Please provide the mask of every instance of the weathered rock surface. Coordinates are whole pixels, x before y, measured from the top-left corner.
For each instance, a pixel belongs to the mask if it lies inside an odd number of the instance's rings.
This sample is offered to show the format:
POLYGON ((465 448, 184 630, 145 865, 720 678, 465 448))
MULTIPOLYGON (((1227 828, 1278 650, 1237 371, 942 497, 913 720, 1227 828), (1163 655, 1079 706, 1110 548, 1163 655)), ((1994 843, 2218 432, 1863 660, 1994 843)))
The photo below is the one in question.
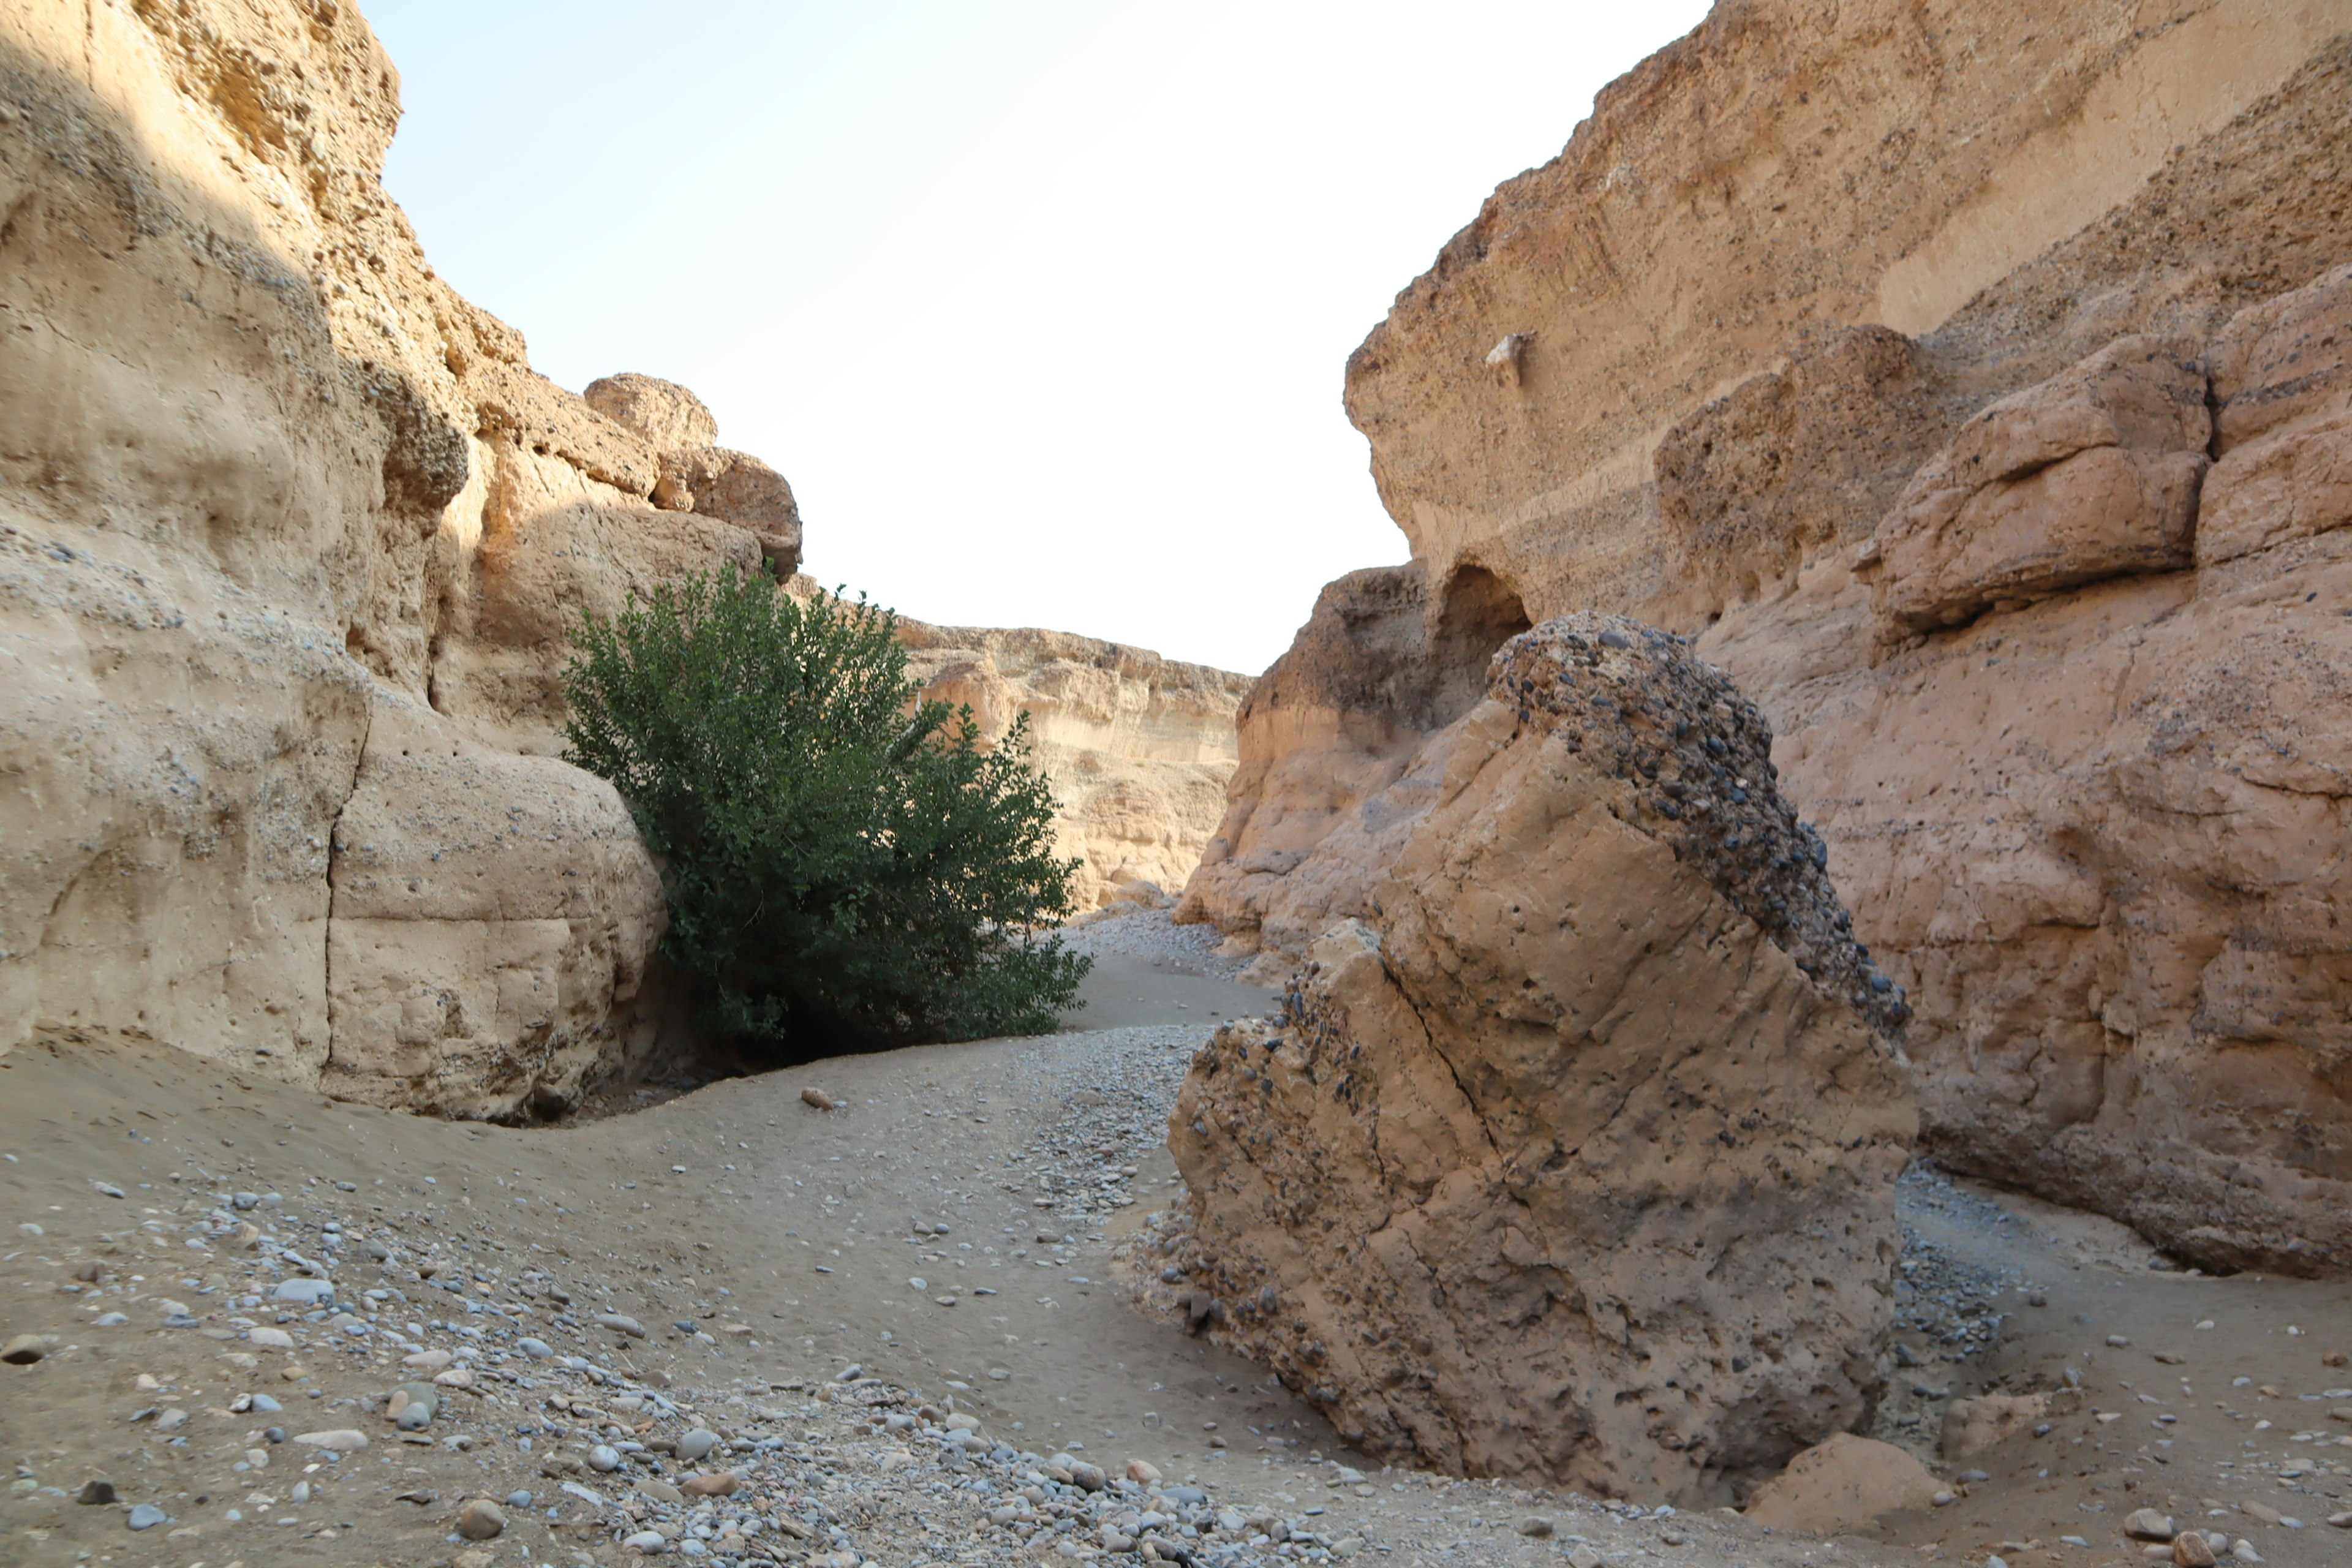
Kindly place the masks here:
POLYGON ((1147 650, 1048 630, 944 627, 902 619, 899 631, 925 698, 971 706, 985 739, 1000 739, 1022 712, 1029 714, 1035 760, 1055 790, 1059 853, 1082 861, 1074 889, 1081 910, 1134 898, 1125 890, 1139 883, 1180 889, 1197 863, 1223 812, 1236 758, 1235 715, 1254 682, 1245 676, 1161 658, 1147 650))
POLYGON ((1277 953, 1297 953, 1339 918, 1369 915, 1370 886, 1384 865, 1378 844, 1404 820, 1400 803, 1427 787, 1420 773, 1409 773, 1425 736, 1459 718, 1483 695, 1490 656, 1529 624, 1517 600, 1483 574, 1464 574, 1444 605, 1433 605, 1420 566, 1360 571, 1326 586, 1294 645, 1251 689, 1238 714, 1238 758, 1225 810, 1184 890, 1178 919, 1213 921, 1227 931, 1262 942, 1277 953), (1383 807, 1360 813, 1357 808, 1376 798, 1383 807))
POLYGON ((757 536, 766 569, 780 579, 788 578, 799 570, 803 528, 794 497, 785 478, 755 457, 717 447, 664 452, 660 461, 661 477, 654 490, 655 502, 667 510, 696 512, 742 527, 757 536))
POLYGON ((599 414, 631 431, 659 455, 710 447, 718 442, 719 429, 714 416, 690 390, 677 384, 636 373, 623 373, 593 381, 583 390, 583 401, 599 414))
POLYGON ((2061 376, 1995 403, 1967 423, 1946 447, 1920 468, 1872 541, 1874 610, 1896 635, 1967 623, 1993 606, 2013 607, 2100 578, 2180 569, 2193 560, 2192 533, 2211 433, 2205 374, 2192 356, 2153 338, 2121 339, 2061 376))
MULTIPOLYGON (((629 373, 572 395, 530 370, 523 339, 435 277, 378 176, 399 112, 396 71, 351 5, 195 0, 174 8, 16 6, 0 16, 0 1052, 35 1037, 153 1038, 376 1103, 482 1117, 554 1108, 662 1048, 646 972, 664 921, 655 870, 613 793, 557 760, 571 628, 681 573, 730 566, 789 578, 801 560, 802 523, 789 484, 756 457, 718 447, 718 421, 687 388, 629 373)), ((1092 888, 1139 878, 1180 886, 1220 808, 1241 679, 1045 633, 957 633, 999 698, 1030 695, 1092 888)))
POLYGON ((1828 1536, 1862 1529, 1891 1512, 1932 1507, 1937 1495, 1945 1489, 1915 1457, 1891 1445, 1842 1432, 1796 1456, 1784 1471, 1759 1488, 1743 1510, 1747 1519, 1768 1529, 1828 1536))
POLYGON ((472 739, 464 725, 394 694, 378 695, 354 786, 336 826, 328 938, 331 1045, 321 1086, 339 1097, 474 1117, 507 1111, 529 1097, 540 1110, 559 1110, 576 1100, 585 1077, 622 1063, 626 1042, 617 1037, 665 919, 661 880, 620 799, 606 783, 551 758, 522 755, 472 739))
POLYGON ((173 9, 16 7, 0 19, 0 202, 11 215, 0 268, 10 352, 0 359, 0 643, 12 665, 0 721, 0 1050, 36 1036, 151 1037, 377 1102, 488 1117, 564 1098, 648 1042, 632 1007, 663 917, 654 869, 611 791, 551 757, 568 625, 677 570, 732 561, 758 569, 761 545, 743 528, 655 509, 656 447, 530 371, 521 339, 436 279, 377 179, 398 111, 395 72, 352 8, 196 4, 173 9))
MULTIPOLYGON (((2340 910, 2352 652, 2346 326, 2352 247, 2352 5, 2175 0, 2126 13, 2032 13, 1988 5, 1729 5, 1605 93, 1559 159, 1502 187, 1350 361, 1348 398, 1390 510, 1413 545, 1424 640, 1457 582, 1543 618, 1582 608, 1629 614, 1695 637, 1772 717, 1783 787, 1820 829, 1860 933, 1908 990, 1927 1142, 1948 1164, 2120 1217, 2193 1262, 2312 1272, 2352 1267, 2352 1024, 2327 1002, 2352 966, 2340 910), (1526 335, 1514 384, 1483 363, 1507 334, 1526 335)), ((1378 699, 1295 703, 1287 728, 1248 712, 1226 824, 1181 909, 1294 959, 1328 915, 1367 913, 1386 824, 1415 808, 1438 726, 1378 699)), ((1333 693, 1409 686, 1411 659, 1346 650, 1311 626, 1286 661, 1333 693)))
POLYGON ((1195 1061, 1171 1120, 1171 1146, 1189 1185, 1192 1228, 1179 1256, 1192 1319, 1272 1365, 1369 1453, 1477 1474, 1538 1477, 1612 1494, 1702 1500, 1867 1416, 1878 1391, 1874 1342, 1892 1319, 1895 1177, 1907 1160, 1916 1116, 1892 1032, 1903 1002, 1854 946, 1812 840, 1772 785, 1767 730, 1754 707, 1677 639, 1616 617, 1571 616, 1518 637, 1494 662, 1487 695, 1431 743, 1433 783, 1373 892, 1373 922, 1341 921, 1317 942, 1278 1020, 1229 1026, 1195 1061))

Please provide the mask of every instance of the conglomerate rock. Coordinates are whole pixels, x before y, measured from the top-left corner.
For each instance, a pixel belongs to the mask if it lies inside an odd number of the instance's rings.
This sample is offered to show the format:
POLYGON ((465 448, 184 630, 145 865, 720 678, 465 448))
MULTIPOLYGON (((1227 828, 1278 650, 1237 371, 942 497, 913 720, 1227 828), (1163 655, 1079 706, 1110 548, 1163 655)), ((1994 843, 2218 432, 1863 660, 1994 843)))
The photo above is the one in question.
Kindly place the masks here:
POLYGON ((1537 1477, 1611 1493, 1698 1502, 1867 1417, 1878 1391, 1874 1342, 1892 1320, 1895 1178, 1908 1158, 1916 1116, 1895 1037, 1904 1002, 1852 942, 1815 840, 1775 789, 1761 715, 1680 639, 1621 618, 1578 616, 1520 635, 1495 659, 1486 698, 1443 733, 1439 785, 1378 881, 1370 922, 1342 921, 1315 943, 1277 1020, 1230 1025, 1196 1059, 1171 1120, 1171 1147, 1189 1184, 1192 1228, 1176 1255, 1192 1319, 1276 1369, 1368 1453, 1477 1474, 1537 1477))

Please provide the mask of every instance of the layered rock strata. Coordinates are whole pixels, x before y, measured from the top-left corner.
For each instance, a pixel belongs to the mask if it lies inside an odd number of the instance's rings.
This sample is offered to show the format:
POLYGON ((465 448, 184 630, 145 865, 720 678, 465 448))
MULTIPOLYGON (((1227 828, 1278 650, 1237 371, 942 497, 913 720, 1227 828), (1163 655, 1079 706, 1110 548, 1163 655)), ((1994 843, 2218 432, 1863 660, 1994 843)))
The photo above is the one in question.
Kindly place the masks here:
POLYGON ((1464 1472, 1538 1478, 1616 1495, 1701 1501, 1868 1416, 1878 1390, 1874 1342, 1892 1319, 1895 1178, 1908 1158, 1916 1113, 1893 1035, 1904 1005, 1853 942, 1814 840, 1772 785, 1769 732, 1756 709, 1678 639, 1616 617, 1570 616, 1517 637, 1494 662, 1487 695, 1430 745, 1433 786, 1391 845, 1369 921, 1341 921, 1315 943, 1278 1019, 1228 1026, 1194 1062, 1170 1127, 1192 1222, 1171 1251, 1192 1321, 1272 1366, 1370 1454, 1464 1472))
MULTIPOLYGON (((2352 1031, 2340 1008, 2347 728, 2335 720, 2352 667, 2341 470, 2344 265, 2352 262, 2352 5, 2200 0, 2063 16, 1969 2, 1928 6, 1732 4, 1604 94, 1559 159, 1502 187, 1350 361, 1348 397, 1386 502, 1413 544, 1422 628, 1382 632, 1388 647, 1429 639, 1456 587, 1537 620, 1582 607, 1631 614, 1695 638, 1771 715, 1783 787, 1821 832, 1860 933, 1909 993, 1927 1144, 1950 1164, 2116 1215, 2195 1263, 2313 1272, 2352 1267, 2352 1031), (1487 359, 1516 336, 1510 377, 1487 359)), ((1381 865, 1369 847, 1424 776, 1415 759, 1439 731, 1389 698, 1397 660, 1310 628, 1276 671, 1317 669, 1254 700, 1222 837, 1188 889, 1184 911, 1295 958, 1332 917, 1364 914, 1381 865)))
POLYGON ((985 739, 999 740, 1021 713, 1028 714, 1035 763, 1047 778, 1056 799, 1055 834, 1059 854, 1080 862, 1073 890, 1082 911, 1184 886, 1224 811, 1226 788, 1237 761, 1236 713, 1254 682, 1246 676, 1169 659, 1143 649, 1050 630, 947 627, 902 620, 901 636, 925 698, 970 706, 985 739))

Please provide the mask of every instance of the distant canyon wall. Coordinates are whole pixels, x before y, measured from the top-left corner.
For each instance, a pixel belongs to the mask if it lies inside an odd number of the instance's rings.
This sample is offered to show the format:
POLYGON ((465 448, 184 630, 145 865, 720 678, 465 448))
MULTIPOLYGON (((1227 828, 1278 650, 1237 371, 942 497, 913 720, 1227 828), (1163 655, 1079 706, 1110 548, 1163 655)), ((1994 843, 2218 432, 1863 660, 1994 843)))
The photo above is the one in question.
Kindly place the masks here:
POLYGON ((1079 862, 1073 890, 1081 911, 1130 897, 1152 903, 1183 888, 1223 816, 1227 785, 1238 763, 1237 714, 1253 678, 1162 658, 1150 651, 1052 630, 939 627, 908 620, 900 629, 925 698, 970 706, 984 737, 1000 739, 1022 712, 1029 715, 1034 763, 1049 780, 1058 805, 1055 829, 1060 853, 1079 862))
POLYGON ((2343 1008, 2352 760, 2352 505, 2342 500, 2352 226, 2352 2, 2167 0, 2108 8, 1726 0, 1701 27, 1606 90, 1559 158, 1502 186, 1350 359, 1346 400, 1413 562, 1340 578, 1244 709, 1235 785, 1182 910, 1295 958, 1336 920, 1367 915, 1381 844, 1444 787, 1420 758, 1466 708, 1494 649, 1521 628, 1578 609, 1625 613, 1695 639, 1771 717, 1780 787, 1821 831, 1861 938, 1907 991, 1927 1144, 1952 1164, 2121 1216, 2198 1263, 2321 1272, 2352 1268, 2352 1021, 2343 1008))

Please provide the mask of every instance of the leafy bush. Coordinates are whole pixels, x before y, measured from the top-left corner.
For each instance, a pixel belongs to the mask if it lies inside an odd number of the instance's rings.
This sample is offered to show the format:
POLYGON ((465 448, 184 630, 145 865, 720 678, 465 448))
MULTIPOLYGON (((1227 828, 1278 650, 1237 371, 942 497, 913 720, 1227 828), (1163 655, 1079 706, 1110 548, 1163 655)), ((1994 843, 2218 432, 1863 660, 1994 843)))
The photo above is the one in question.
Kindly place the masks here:
POLYGON ((1051 1030, 1089 963, 1042 931, 1072 912, 1070 880, 1077 864, 1052 855, 1050 788, 1029 763, 1026 717, 992 750, 984 750, 969 710, 919 701, 889 611, 823 595, 802 604, 767 580, 731 570, 659 587, 611 621, 586 620, 566 674, 568 760, 614 783, 665 868, 670 922, 661 950, 674 965, 700 981, 705 1025, 731 1037, 783 1045, 795 1053, 1051 1030))

